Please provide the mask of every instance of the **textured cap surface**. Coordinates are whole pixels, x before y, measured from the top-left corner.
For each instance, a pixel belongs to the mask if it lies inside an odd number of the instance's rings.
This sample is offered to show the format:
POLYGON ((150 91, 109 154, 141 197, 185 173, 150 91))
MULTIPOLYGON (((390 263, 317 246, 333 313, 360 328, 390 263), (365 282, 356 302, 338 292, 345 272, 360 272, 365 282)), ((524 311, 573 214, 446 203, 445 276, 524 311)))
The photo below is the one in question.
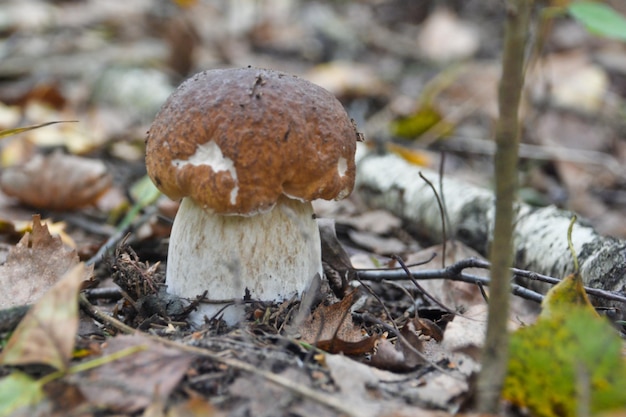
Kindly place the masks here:
POLYGON ((345 198, 354 186, 355 164, 354 159, 357 137, 355 127, 339 101, 323 88, 291 75, 274 71, 254 68, 237 69, 204 71, 187 80, 169 97, 152 124, 146 142, 146 162, 148 173, 158 188, 173 200, 189 196, 208 209, 224 214, 253 214, 271 209, 281 195, 302 200, 345 198))

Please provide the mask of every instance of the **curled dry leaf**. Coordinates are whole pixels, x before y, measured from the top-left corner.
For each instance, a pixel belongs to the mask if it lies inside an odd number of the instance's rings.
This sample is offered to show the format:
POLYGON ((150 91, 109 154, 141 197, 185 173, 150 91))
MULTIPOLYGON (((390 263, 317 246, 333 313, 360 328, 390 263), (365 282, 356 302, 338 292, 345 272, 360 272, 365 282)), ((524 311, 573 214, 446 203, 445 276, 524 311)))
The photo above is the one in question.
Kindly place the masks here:
POLYGON ((331 353, 343 353, 350 356, 361 356, 373 353, 381 336, 377 335, 369 336, 363 333, 359 326, 354 324, 351 313, 353 306, 359 302, 360 295, 358 290, 354 290, 343 298, 340 302, 329 305, 319 305, 303 323, 299 330, 303 341, 314 344, 321 349, 331 353))
MULTIPOLYGON (((423 343, 419 336, 435 333, 435 324, 430 325, 425 319, 415 318, 408 321, 400 330, 402 336, 405 341, 398 339, 395 344, 384 338, 381 340, 369 362, 369 364, 375 367, 395 372, 409 372, 424 363, 424 357, 418 353, 423 351, 423 343)), ((436 336, 430 336, 435 339, 442 337, 439 329, 439 334, 436 336)))
POLYGON ((0 188, 8 195, 15 197, 23 203, 34 207, 60 211, 78 209, 92 204, 105 192, 110 188, 112 180, 104 164, 100 161, 56 152, 46 156, 38 154, 24 165, 6 168, 0 178, 0 188))

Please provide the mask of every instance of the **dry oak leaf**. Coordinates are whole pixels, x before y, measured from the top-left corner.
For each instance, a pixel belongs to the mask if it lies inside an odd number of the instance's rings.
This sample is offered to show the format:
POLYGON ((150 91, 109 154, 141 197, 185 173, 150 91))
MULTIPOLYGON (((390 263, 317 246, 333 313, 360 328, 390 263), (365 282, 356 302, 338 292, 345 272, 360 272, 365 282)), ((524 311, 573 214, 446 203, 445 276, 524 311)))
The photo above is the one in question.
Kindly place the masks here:
POLYGON ((330 353, 343 353, 350 356, 360 356, 373 353, 381 336, 377 335, 369 336, 353 323, 351 312, 353 306, 359 302, 359 290, 353 290, 339 302, 328 305, 320 305, 303 322, 299 329, 302 340, 330 353))
POLYGON ((24 165, 16 166, 5 169, 0 178, 0 187, 5 194, 15 197, 21 202, 33 207, 60 211, 78 209, 92 204, 111 187, 112 180, 105 165, 100 161, 71 155, 67 155, 60 152, 55 152, 50 155, 36 155, 24 165))
POLYGON ((33 304, 69 270, 79 263, 79 258, 75 250, 66 247, 59 237, 50 235, 47 225, 41 223, 40 215, 34 215, 32 232, 26 233, 18 243, 10 250, 4 265, 0 265, 0 310, 21 305, 33 304))

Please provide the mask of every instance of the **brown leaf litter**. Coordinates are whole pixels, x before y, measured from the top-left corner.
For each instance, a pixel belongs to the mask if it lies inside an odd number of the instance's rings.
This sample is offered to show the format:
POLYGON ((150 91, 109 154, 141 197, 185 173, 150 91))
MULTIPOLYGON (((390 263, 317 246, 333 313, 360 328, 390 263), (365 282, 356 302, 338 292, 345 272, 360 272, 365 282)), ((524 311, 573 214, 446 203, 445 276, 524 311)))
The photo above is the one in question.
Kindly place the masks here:
POLYGON ((0 287, 4 288, 0 296, 0 309, 23 305, 33 304, 69 270, 80 261, 74 249, 68 248, 64 245, 60 237, 50 235, 47 225, 41 223, 40 215, 34 215, 32 232, 26 233, 18 243, 10 251, 4 264, 0 266, 0 287))
POLYGON ((0 187, 5 194, 15 197, 21 202, 33 207, 58 211, 78 209, 92 204, 110 188, 112 183, 111 175, 107 171, 106 165, 102 161, 71 155, 67 155, 60 152, 55 152, 50 155, 37 154, 24 164, 6 168, 0 177, 0 187))
POLYGON ((0 357, 0 363, 7 365, 46 364, 60 370, 67 369, 71 358, 75 342, 75 335, 78 328, 78 293, 82 284, 91 274, 91 269, 82 264, 77 264, 65 274, 50 290, 46 292, 30 310, 14 332, 4 348, 0 357))

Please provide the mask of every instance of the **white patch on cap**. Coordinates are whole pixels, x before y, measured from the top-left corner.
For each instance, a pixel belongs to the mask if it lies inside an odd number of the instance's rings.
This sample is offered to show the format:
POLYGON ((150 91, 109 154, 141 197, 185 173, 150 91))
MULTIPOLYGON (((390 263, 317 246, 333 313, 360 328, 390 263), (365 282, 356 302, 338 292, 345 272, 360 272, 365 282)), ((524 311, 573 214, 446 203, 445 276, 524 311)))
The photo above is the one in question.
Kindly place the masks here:
POLYGON ((231 205, 235 205, 236 204, 239 187, 237 186, 236 186, 231 190, 230 197, 230 201, 231 205))
POLYGON ((342 157, 338 159, 337 169, 340 177, 344 177, 346 173, 348 168, 347 161, 345 158, 342 157))
MULTIPOLYGON (((172 165, 177 168, 181 168, 187 165, 200 166, 208 166, 215 172, 227 171, 235 182, 237 182, 237 172, 231 159, 224 156, 219 146, 213 141, 211 141, 204 144, 198 145, 195 153, 186 160, 177 159, 172 161, 172 165)), ((235 186, 231 191, 230 196, 230 201, 233 205, 236 203, 239 187, 235 186)))

